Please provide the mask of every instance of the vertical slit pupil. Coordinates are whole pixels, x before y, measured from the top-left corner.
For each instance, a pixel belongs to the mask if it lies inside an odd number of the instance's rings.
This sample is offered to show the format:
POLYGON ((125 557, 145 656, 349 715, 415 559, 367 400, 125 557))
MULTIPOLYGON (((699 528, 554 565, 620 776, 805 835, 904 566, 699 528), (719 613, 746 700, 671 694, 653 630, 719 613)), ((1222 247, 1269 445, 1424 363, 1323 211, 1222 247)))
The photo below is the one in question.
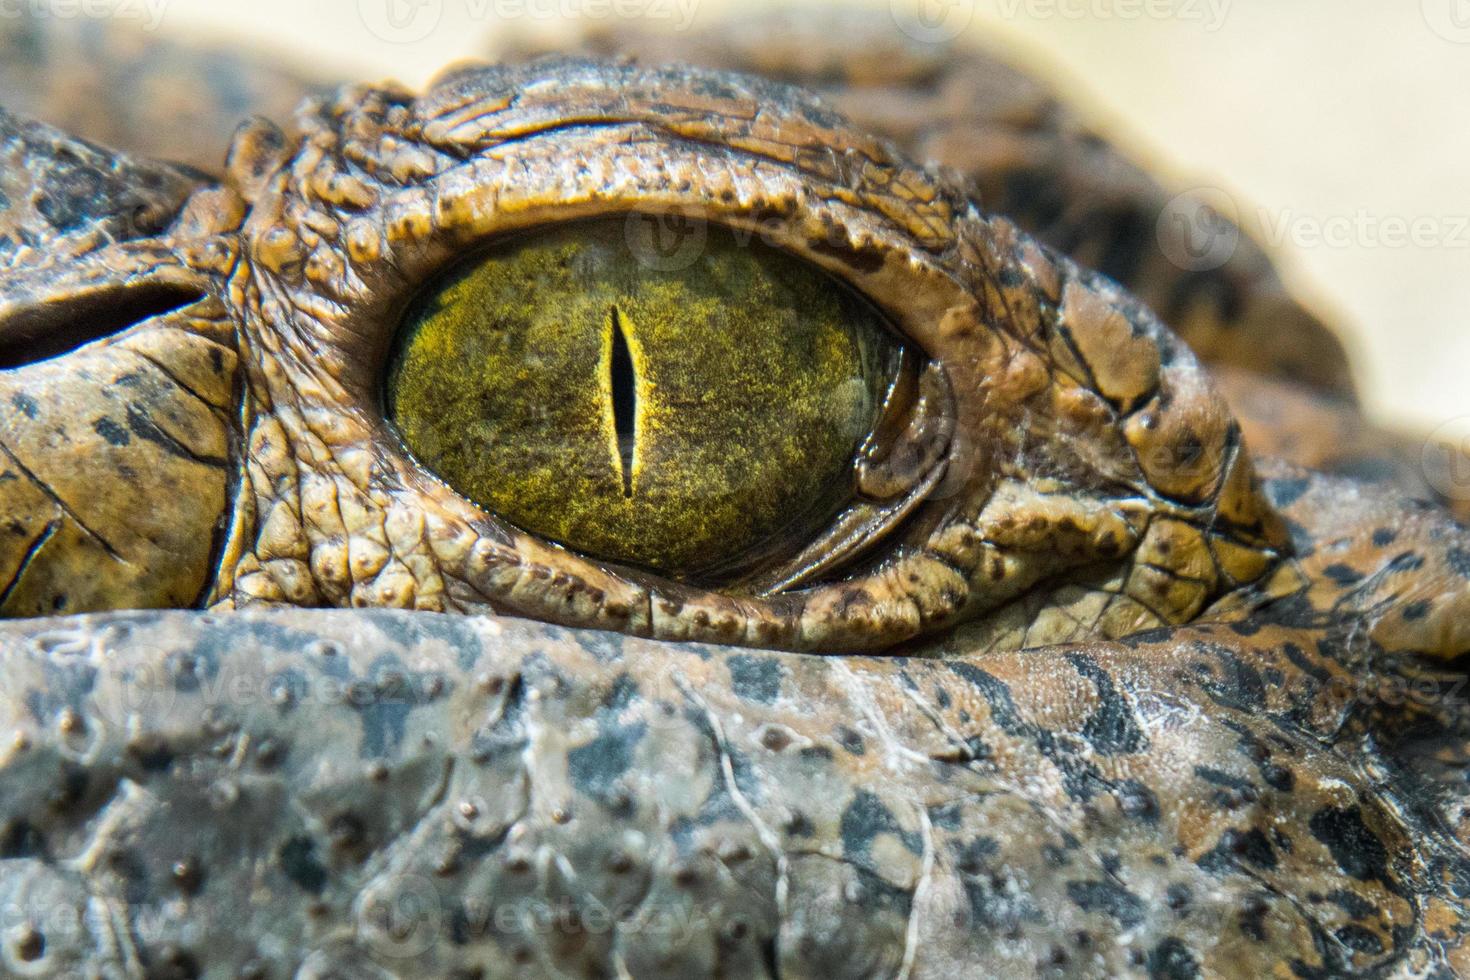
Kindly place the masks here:
POLYGON ((637 406, 636 373, 624 330, 622 314, 615 306, 612 311, 612 347, 609 368, 611 376, 612 408, 620 455, 624 497, 632 498, 633 459, 636 447, 635 423, 637 406))

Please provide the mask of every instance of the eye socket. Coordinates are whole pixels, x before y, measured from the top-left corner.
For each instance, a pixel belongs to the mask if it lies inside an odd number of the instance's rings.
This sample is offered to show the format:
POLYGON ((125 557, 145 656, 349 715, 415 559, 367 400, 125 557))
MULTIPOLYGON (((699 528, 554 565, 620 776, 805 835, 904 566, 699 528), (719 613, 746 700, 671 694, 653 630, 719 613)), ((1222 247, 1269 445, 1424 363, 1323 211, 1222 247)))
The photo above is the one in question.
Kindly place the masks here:
POLYGON ((701 228, 703 242, 670 258, 648 251, 651 216, 565 225, 502 243, 432 283, 410 309, 396 340, 386 377, 386 415, 411 453, 460 494, 526 530, 590 555, 681 577, 730 577, 786 558, 832 522, 858 489, 860 456, 899 377, 903 350, 876 309, 826 273, 752 238, 718 227, 701 228))

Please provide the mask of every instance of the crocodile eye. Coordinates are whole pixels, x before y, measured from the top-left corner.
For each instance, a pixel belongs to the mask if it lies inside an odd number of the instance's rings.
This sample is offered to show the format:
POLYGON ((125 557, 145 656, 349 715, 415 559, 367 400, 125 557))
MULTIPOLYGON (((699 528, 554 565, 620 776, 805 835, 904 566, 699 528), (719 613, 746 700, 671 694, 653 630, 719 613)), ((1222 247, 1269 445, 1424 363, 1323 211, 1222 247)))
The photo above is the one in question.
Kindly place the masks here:
POLYGON ((727 576, 789 555, 831 522, 855 492, 861 454, 903 363, 899 343, 873 307, 824 272, 746 235, 710 226, 695 254, 656 257, 644 247, 654 218, 636 216, 563 225, 503 242, 433 282, 411 306, 391 352, 386 381, 386 415, 410 453, 457 492, 515 525, 589 555, 680 576, 727 576))

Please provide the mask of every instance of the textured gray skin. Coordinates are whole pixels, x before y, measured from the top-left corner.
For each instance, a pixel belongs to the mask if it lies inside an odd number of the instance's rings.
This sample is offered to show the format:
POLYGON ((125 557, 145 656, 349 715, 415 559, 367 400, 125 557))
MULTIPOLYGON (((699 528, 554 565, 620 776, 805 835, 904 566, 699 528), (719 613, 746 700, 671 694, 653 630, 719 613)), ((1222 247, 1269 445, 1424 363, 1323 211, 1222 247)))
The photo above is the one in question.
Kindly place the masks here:
MULTIPOLYGON (((0 773, 8 858, 0 903, 23 913, 3 951, 6 970, 25 975, 133 976, 173 960, 173 975, 193 975, 194 949, 207 937, 209 976, 475 976, 471 962, 493 975, 752 976, 834 970, 839 975, 891 974, 960 909, 955 873, 934 874, 933 848, 981 815, 968 813, 989 781, 953 760, 949 816, 905 786, 905 774, 932 772, 933 733, 895 732, 872 744, 871 807, 844 816, 851 792, 834 772, 831 798, 782 799, 785 769, 828 765, 815 745, 780 722, 796 706, 779 695, 783 686, 830 686, 834 710, 869 711, 865 664, 782 656, 746 656, 706 669, 710 651, 524 622, 360 611, 268 615, 131 614, 5 625, 0 646, 8 696, 0 715, 16 731, 0 773), (800 840, 832 821, 873 822, 854 833, 861 855, 804 851, 800 840), (45 956, 26 963, 24 939, 44 934, 45 956), (840 962, 843 952, 890 962, 840 962)), ((951 975, 952 959, 930 957, 925 975, 951 975)))
MULTIPOLYGON (((1292 896, 1330 893, 1350 876, 1383 892, 1375 916, 1414 920, 1416 880, 1433 854, 1406 840, 1391 789, 1370 790, 1368 773, 1305 728, 1283 727, 1277 690, 1260 712, 1246 676, 1200 669, 1212 628, 1150 644, 1095 645, 957 662, 813 657, 662 643, 521 621, 362 610, 259 614, 135 613, 14 622, 0 627, 0 858, 3 975, 66 977, 873 977, 1198 975, 1194 955, 1235 958, 1243 976, 1334 928, 1332 904, 1310 908, 1292 896), (1241 749, 1267 738, 1296 781, 1294 792, 1236 799, 1229 820, 1267 811, 1295 840, 1289 871, 1261 870, 1229 831, 1197 861, 1180 844, 1213 826, 1209 796, 1267 773, 1241 749), (1140 781, 1151 759, 1187 758, 1207 780, 1176 779, 1179 795, 1154 796, 1140 781), (1264 941, 1242 943, 1224 924, 1253 913, 1264 941), (1321 831, 1331 819, 1357 843, 1346 849, 1321 831), (967 738, 944 719, 976 713, 967 738)), ((1384 976, 1431 968, 1433 953, 1413 942, 1374 958, 1384 976)), ((1334 976, 1347 964, 1319 945, 1334 976)))

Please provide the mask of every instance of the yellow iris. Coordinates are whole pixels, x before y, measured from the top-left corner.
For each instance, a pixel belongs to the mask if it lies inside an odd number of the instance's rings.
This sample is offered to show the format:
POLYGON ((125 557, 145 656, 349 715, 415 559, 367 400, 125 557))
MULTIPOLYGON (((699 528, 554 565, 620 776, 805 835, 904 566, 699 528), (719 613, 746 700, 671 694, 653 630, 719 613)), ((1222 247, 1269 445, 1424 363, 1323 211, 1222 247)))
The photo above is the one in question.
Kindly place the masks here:
POLYGON ((409 313, 392 356, 386 387, 388 414, 410 452, 458 492, 522 528, 590 555, 679 575, 726 574, 804 542, 851 497, 854 453, 870 432, 896 360, 896 343, 873 308, 822 272, 772 248, 722 229, 709 229, 698 249, 671 263, 636 247, 646 216, 568 225, 506 242, 435 283, 409 313))

